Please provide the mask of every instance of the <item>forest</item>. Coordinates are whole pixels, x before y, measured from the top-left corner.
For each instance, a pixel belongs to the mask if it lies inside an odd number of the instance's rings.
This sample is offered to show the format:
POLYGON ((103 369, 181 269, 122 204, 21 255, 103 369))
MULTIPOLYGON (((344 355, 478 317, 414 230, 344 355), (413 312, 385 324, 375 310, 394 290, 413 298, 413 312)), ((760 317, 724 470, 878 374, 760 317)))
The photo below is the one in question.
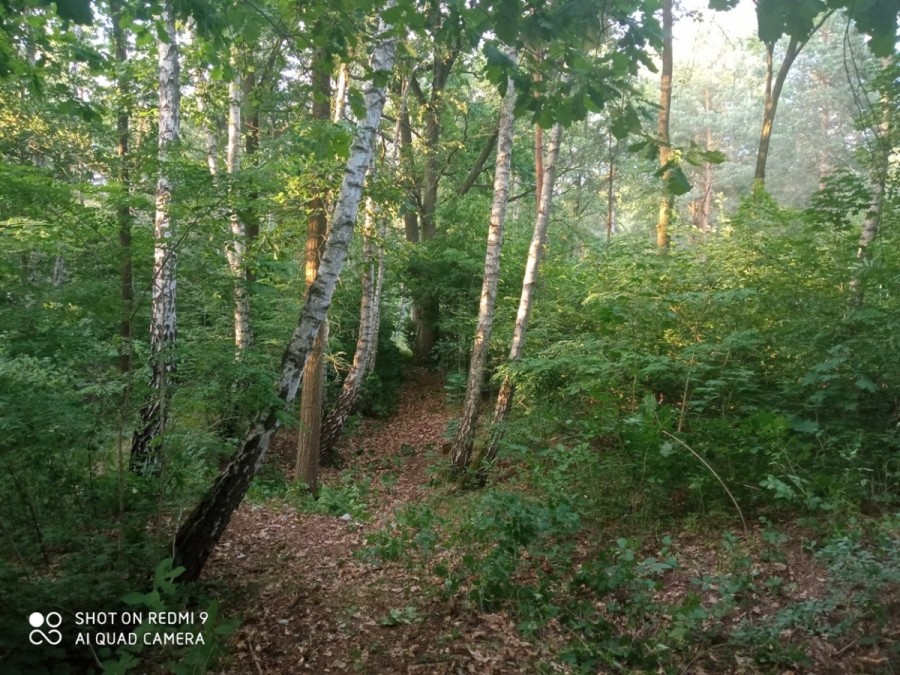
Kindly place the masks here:
POLYGON ((900 0, 1 0, 0 22, 0 673, 496 673, 893 674, 900 664, 900 0))

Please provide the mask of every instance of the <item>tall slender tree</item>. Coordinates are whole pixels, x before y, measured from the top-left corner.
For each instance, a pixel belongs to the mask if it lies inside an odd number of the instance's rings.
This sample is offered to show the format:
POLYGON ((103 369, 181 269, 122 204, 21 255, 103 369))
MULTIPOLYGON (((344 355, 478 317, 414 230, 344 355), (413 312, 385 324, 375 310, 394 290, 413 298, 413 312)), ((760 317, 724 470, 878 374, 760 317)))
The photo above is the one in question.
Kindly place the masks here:
POLYGON ((123 7, 120 0, 111 0, 109 9, 112 34, 112 45, 118 73, 116 81, 117 93, 117 139, 118 177, 122 194, 120 203, 116 208, 116 217, 119 233, 120 261, 120 294, 122 302, 122 318, 120 322, 120 336, 122 343, 119 350, 119 370, 123 373, 130 373, 133 366, 133 331, 134 297, 132 249, 132 212, 129 202, 131 187, 129 164, 130 115, 129 108, 130 85, 126 67, 128 62, 128 43, 122 16, 123 7))
MULTIPOLYGON (((322 427, 322 413, 325 383, 325 348, 328 337, 328 322, 327 317, 321 324, 306 365, 301 397, 300 422, 295 467, 295 479, 306 484, 313 495, 318 494, 318 470, 320 459, 320 439, 322 427)), ((327 230, 327 200, 324 194, 318 194, 308 203, 309 211, 305 256, 305 275, 307 296, 318 272, 327 230)), ((313 58, 313 96, 312 119, 324 124, 331 120, 331 73, 325 52, 318 49, 313 58)))
POLYGON ((363 233, 363 268, 361 276, 362 286, 359 327, 354 356, 337 400, 321 428, 321 451, 323 456, 331 453, 359 395, 366 375, 374 364, 375 349, 377 344, 378 307, 380 303, 381 284, 383 280, 383 246, 378 240, 376 204, 371 197, 367 197, 363 233))
MULTIPOLYGON (((544 170, 540 202, 526 264, 515 325, 508 361, 512 364, 520 360, 524 351, 525 340, 542 256, 545 245, 549 223, 562 136, 562 126, 558 124, 553 127, 550 137, 550 144, 544 170)), ((480 468, 492 462, 497 453, 505 424, 511 409, 515 388, 512 378, 508 372, 504 377, 497 397, 487 443, 483 452, 477 463, 480 468)))
POLYGON ((661 197, 656 230, 657 246, 660 251, 667 251, 670 241, 669 226, 675 198, 669 188, 669 167, 672 157, 672 151, 670 137, 670 122, 672 95, 673 57, 673 0, 663 0, 662 12, 663 18, 663 43, 660 94, 660 108, 658 117, 659 159, 660 166, 663 171, 663 193, 661 197))
POLYGON ((515 89, 512 78, 509 78, 501 107, 500 114, 494 184, 483 279, 476 330, 471 355, 464 405, 457 432, 451 446, 451 458, 458 471, 466 470, 470 462, 478 415, 480 401, 492 330, 499 275, 500 257, 509 195, 514 121, 515 89))
POLYGON ((158 439, 166 427, 172 380, 175 370, 174 348, 176 336, 176 253, 174 237, 174 225, 171 213, 173 188, 170 176, 173 147, 179 138, 180 112, 179 60, 173 0, 164 0, 162 15, 163 30, 158 45, 159 114, 158 133, 160 168, 156 186, 154 232, 154 260, 152 288, 150 334, 151 366, 150 399, 141 411, 139 425, 132 438, 131 461, 132 470, 141 473, 153 473, 160 465, 161 454, 158 439))
POLYGON ((245 226, 236 206, 236 179, 241 170, 243 86, 238 51, 234 48, 232 57, 233 76, 228 86, 228 110, 226 166, 230 178, 231 206, 228 220, 231 234, 231 239, 226 246, 226 254, 233 281, 233 308, 235 346, 239 353, 248 347, 251 339, 250 312, 245 258, 246 240, 245 226))

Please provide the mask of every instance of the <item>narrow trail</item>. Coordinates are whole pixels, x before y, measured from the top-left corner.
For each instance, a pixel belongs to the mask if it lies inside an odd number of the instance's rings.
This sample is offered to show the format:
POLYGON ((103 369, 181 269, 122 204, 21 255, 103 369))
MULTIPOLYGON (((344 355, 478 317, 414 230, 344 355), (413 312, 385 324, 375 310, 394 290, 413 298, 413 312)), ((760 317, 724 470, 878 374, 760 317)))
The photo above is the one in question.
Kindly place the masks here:
MULTIPOLYGON (((341 452, 361 480, 371 480, 366 518, 360 521, 334 516, 299 513, 289 506, 243 504, 234 516, 205 573, 205 581, 222 587, 225 612, 242 616, 242 625, 229 642, 230 656, 222 673, 241 675, 249 673, 520 673, 532 647, 517 637, 511 619, 501 615, 476 615, 446 603, 428 603, 425 586, 439 581, 415 577, 401 564, 378 566, 363 562, 354 554, 365 546, 366 535, 388 525, 398 510, 421 499, 427 487, 430 454, 440 445, 451 414, 444 401, 441 376, 417 370, 401 388, 397 413, 387 421, 365 420, 353 437, 342 442, 341 452)), ((285 469, 293 465, 294 437, 279 436, 268 461, 285 469)), ((323 483, 337 483, 337 471, 325 471, 323 483)))

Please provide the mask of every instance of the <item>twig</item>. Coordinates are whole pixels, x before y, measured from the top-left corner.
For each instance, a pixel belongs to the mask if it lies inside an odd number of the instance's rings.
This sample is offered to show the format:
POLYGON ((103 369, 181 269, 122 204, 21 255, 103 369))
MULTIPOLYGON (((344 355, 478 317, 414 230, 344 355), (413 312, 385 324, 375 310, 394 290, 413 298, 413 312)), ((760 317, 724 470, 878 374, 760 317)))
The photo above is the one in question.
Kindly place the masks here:
POLYGON ((248 647, 259 675, 264 675, 261 665, 255 651, 254 645, 248 639, 248 647))
POLYGON ((662 433, 675 441, 686 449, 700 461, 714 476, 722 486, 728 495, 735 507, 740 517, 745 534, 749 532, 744 516, 740 507, 734 496, 720 476, 711 466, 707 461, 683 441, 676 436, 661 428, 662 433))

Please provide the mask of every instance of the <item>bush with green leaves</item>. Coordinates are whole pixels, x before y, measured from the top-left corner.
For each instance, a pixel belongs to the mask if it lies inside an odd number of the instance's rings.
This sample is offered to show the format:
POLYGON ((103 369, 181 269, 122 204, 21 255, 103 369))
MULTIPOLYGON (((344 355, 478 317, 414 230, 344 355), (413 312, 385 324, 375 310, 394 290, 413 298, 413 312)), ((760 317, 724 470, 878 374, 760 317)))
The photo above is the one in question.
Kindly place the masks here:
MULTIPOLYGON (((539 447, 558 438, 601 446, 606 463, 619 468, 599 479, 614 484, 624 479, 648 498, 648 508, 674 500, 688 510, 732 509, 723 482, 746 509, 773 504, 812 509, 856 508, 866 502, 891 503, 897 495, 900 440, 897 423, 900 373, 896 361, 898 298, 887 290, 900 260, 880 246, 878 264, 867 274, 865 304, 854 306, 849 288, 853 276, 862 194, 857 184, 846 186, 834 179, 805 214, 782 208, 763 192, 748 197, 721 233, 657 256, 647 242, 620 236, 607 245, 581 246, 576 258, 564 240, 551 241, 523 360, 500 370, 513 376, 528 415, 510 422, 506 453, 519 457, 515 446, 539 447), (845 213, 851 228, 837 215, 845 213)), ((882 234, 887 242, 897 236, 893 229, 882 234)))

